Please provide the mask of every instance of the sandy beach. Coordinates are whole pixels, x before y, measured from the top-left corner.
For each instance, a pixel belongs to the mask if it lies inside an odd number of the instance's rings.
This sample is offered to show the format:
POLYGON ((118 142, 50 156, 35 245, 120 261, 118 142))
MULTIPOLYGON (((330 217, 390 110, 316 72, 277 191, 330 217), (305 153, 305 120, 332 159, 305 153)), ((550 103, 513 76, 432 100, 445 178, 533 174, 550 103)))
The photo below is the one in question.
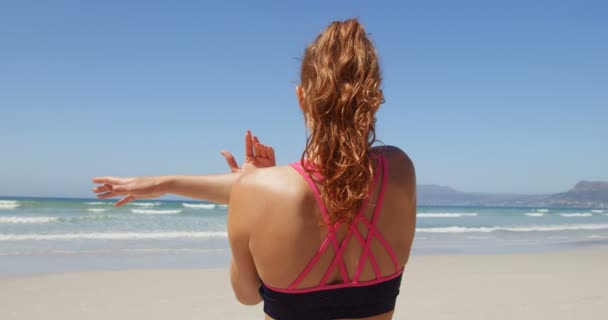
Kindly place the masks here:
MULTIPOLYGON (((594 247, 575 250, 536 254, 476 255, 464 256, 414 256, 408 265, 394 319, 605 319, 608 305, 608 247, 594 247)), ((59 319, 63 320, 80 319, 263 319, 261 305, 250 307, 239 305, 233 297, 226 269, 185 269, 181 270, 136 270, 101 272, 86 272, 4 277, 0 278, 0 319, 59 319)))

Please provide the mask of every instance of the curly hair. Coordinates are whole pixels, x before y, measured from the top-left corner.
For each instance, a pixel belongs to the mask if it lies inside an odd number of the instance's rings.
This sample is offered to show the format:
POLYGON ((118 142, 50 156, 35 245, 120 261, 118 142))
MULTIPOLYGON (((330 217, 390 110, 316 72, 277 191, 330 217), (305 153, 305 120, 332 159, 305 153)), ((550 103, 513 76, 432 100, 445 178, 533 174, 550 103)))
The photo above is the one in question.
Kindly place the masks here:
MULTIPOLYGON (((304 92, 303 106, 306 119, 310 130, 302 158, 316 165, 314 169, 324 178, 319 181, 321 196, 328 210, 330 223, 343 222, 351 222, 368 194, 373 179, 374 163, 370 156, 370 148, 376 140, 375 125, 375 114, 380 104, 384 102, 383 94, 380 88, 381 78, 377 54, 362 25, 355 19, 332 22, 305 50, 301 68, 301 86, 304 92)), ((307 173, 313 178, 313 169, 305 166, 307 173)))

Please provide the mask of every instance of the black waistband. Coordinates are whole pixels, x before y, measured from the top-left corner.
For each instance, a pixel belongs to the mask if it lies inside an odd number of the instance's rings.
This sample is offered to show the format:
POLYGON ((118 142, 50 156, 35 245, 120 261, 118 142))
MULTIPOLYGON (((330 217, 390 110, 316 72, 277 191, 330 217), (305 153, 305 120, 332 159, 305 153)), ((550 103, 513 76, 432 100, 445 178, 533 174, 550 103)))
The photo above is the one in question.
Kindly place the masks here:
POLYGON ((264 312, 274 319, 279 320, 307 320, 312 319, 325 320, 345 318, 363 318, 385 313, 394 309, 402 278, 402 274, 394 279, 368 286, 350 287, 328 290, 324 290, 305 293, 286 293, 274 291, 262 284, 259 291, 264 301, 264 312))

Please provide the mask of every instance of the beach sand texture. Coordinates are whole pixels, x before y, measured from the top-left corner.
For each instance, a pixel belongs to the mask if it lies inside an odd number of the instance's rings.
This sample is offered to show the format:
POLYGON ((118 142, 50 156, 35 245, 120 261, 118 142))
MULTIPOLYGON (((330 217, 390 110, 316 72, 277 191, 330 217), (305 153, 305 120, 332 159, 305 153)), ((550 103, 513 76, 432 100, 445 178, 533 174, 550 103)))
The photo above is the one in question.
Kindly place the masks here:
MULTIPOLYGON (((606 319, 608 315, 608 247, 595 247, 576 250, 537 254, 478 255, 460 256, 413 256, 406 271, 394 319, 606 319)), ((100 272, 90 272, 4 277, 0 278, 0 319, 59 319, 63 320, 80 319, 159 319, 263 319, 261 305, 251 307, 239 305, 233 296, 228 279, 228 271, 223 269, 139 270, 100 272)))

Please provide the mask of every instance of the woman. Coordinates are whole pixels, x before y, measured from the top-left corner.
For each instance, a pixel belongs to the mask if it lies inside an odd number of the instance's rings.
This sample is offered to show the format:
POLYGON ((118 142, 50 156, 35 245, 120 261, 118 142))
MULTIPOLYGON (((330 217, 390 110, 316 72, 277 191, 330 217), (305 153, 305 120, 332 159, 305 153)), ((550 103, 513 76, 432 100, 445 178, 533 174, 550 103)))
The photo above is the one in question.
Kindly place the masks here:
POLYGON ((375 50, 359 21, 352 19, 341 22, 334 22, 306 48, 301 69, 301 84, 296 87, 297 99, 304 115, 309 133, 301 161, 285 166, 250 169, 272 165, 271 149, 248 137, 248 157, 248 168, 226 175, 192 177, 95 178, 93 182, 105 184, 93 190, 103 198, 126 195, 117 205, 140 198, 147 198, 172 193, 228 204, 228 234, 232 251, 231 280, 236 297, 241 303, 254 305, 264 300, 264 310, 268 319, 391 319, 404 268, 408 259, 415 230, 415 175, 413 166, 407 155, 395 146, 371 147, 375 140, 375 114, 383 100, 378 60, 375 50))

